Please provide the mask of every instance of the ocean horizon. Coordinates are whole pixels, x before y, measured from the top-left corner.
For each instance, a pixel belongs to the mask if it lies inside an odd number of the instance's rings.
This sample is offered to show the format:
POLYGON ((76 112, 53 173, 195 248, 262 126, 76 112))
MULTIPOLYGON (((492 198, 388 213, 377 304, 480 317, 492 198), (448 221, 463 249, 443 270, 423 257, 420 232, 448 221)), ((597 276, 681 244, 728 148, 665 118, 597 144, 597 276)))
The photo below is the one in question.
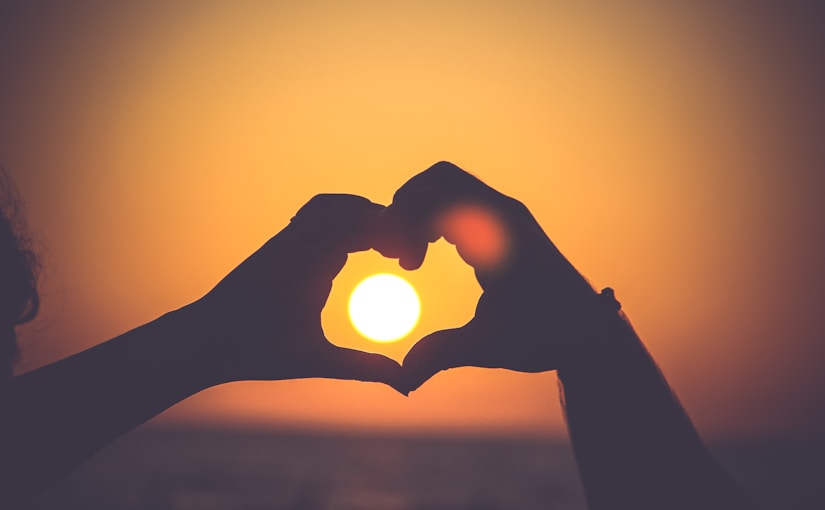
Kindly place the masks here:
MULTIPOLYGON (((538 509, 583 510, 587 509, 570 445, 563 439, 527 437, 489 437, 427 436, 286 430, 192 428, 144 426, 113 443, 68 475, 33 503, 33 510, 114 510, 262 509, 273 510, 343 510, 538 509)), ((795 510, 820 510, 825 507, 825 443, 813 441, 779 440, 713 442, 709 447, 733 476, 761 507, 795 510)))

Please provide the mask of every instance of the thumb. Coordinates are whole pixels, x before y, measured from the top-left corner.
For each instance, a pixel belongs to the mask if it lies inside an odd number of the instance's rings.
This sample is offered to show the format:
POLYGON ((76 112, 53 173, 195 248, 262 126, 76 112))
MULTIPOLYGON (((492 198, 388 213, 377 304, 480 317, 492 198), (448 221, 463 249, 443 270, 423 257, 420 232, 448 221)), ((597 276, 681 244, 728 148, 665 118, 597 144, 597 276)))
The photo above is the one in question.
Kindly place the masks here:
POLYGON ((410 392, 404 388, 403 380, 402 367, 395 361, 383 355, 335 346, 331 344, 325 369, 324 377, 347 380, 354 380, 370 382, 381 382, 387 384, 406 396, 410 392))
POLYGON ((404 358, 402 367, 404 376, 403 381, 407 392, 413 391, 440 371, 463 366, 479 366, 473 352, 473 347, 471 343, 473 339, 469 325, 460 328, 443 330, 435 332, 424 337, 415 344, 404 358))

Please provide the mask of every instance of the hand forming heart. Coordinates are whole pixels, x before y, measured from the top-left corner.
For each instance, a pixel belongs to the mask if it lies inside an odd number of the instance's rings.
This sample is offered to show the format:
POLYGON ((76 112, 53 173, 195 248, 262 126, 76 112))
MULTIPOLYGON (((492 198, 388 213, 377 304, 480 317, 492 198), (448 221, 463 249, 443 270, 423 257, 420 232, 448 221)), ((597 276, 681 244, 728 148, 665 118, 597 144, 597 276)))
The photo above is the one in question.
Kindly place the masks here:
POLYGON ((555 369, 575 352, 584 312, 594 305, 596 294, 549 240, 527 209, 519 202, 496 191, 454 165, 443 161, 414 177, 400 188, 387 209, 355 195, 318 195, 301 208, 288 225, 194 305, 207 317, 216 348, 213 352, 222 380, 276 379, 323 377, 385 382, 406 395, 439 371, 464 365, 535 372, 555 369), (384 356, 334 346, 326 340, 319 319, 335 277, 345 264, 348 253, 374 248, 387 257, 398 258, 402 267, 413 270, 422 264, 429 243, 443 236, 457 247, 460 257, 473 267, 483 291, 473 319, 463 327, 431 333, 414 345, 401 366, 384 356), (452 212, 459 210, 478 211, 483 221, 492 222, 492 232, 482 233, 493 237, 495 257, 486 256, 472 222, 448 221, 452 212))
POLYGON ((483 290, 473 318, 461 328, 438 331, 426 336, 414 345, 403 361, 405 388, 411 391, 441 370, 463 366, 502 368, 526 372, 538 372, 556 369, 576 355, 593 309, 602 305, 592 288, 555 247, 523 204, 498 192, 451 163, 441 162, 409 180, 396 193, 391 204, 382 214, 385 232, 378 249, 383 255, 398 258, 403 268, 414 269, 422 264, 429 243, 441 237, 454 244, 463 260, 474 267, 476 277, 483 290), (451 221, 456 210, 478 211, 479 218, 451 221), (489 243, 478 239, 482 236, 498 238, 489 243), (496 253, 491 257, 485 256, 485 248, 496 253), (484 232, 484 221, 492 223, 484 232))

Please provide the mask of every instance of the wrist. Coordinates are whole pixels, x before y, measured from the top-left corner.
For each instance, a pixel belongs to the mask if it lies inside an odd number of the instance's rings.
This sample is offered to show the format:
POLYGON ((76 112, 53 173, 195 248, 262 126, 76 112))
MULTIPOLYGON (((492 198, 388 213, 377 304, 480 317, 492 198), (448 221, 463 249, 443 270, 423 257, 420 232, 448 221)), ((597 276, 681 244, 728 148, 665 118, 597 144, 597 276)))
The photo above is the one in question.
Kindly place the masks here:
POLYGON ((161 348, 166 361, 191 375, 191 381, 196 392, 232 380, 228 374, 224 334, 212 324, 209 313, 196 302, 165 314, 153 322, 164 331, 158 337, 164 338, 164 344, 161 348))
POLYGON ((565 379, 580 374, 588 378, 595 374, 605 374, 605 368, 616 363, 615 357, 621 354, 632 343, 627 340, 635 335, 621 308, 620 303, 616 300, 612 288, 606 288, 600 293, 592 293, 575 314, 571 314, 572 323, 569 348, 559 363, 558 374, 560 378, 565 379))

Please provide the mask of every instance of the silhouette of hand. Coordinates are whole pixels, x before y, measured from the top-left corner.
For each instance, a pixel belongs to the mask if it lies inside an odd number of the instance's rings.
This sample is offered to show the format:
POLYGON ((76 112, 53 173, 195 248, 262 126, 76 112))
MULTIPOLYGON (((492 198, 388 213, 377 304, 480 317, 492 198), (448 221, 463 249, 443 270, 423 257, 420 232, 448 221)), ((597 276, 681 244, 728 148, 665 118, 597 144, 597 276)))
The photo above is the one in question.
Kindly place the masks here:
POLYGON ((334 346, 325 339, 320 318, 334 279, 346 262, 348 253, 370 249, 374 241, 377 220, 384 207, 356 195, 316 195, 298 211, 290 224, 230 273, 208 294, 192 305, 207 330, 206 335, 213 339, 208 360, 224 382, 242 380, 266 380, 320 377, 384 382, 398 389, 402 368, 394 361, 383 356, 334 346))
POLYGON ((415 269, 422 264, 429 243, 441 237, 455 245, 460 256, 474 268, 476 277, 483 290, 473 319, 461 328, 438 331, 423 338, 413 346, 403 361, 406 389, 413 390, 439 371, 460 366, 503 368, 527 372, 537 372, 556 369, 576 353, 591 311, 602 303, 592 288, 555 247, 523 204, 498 192, 451 163, 441 162, 409 180, 396 192, 392 204, 381 214, 384 233, 377 249, 387 257, 397 258, 404 269, 415 269))

